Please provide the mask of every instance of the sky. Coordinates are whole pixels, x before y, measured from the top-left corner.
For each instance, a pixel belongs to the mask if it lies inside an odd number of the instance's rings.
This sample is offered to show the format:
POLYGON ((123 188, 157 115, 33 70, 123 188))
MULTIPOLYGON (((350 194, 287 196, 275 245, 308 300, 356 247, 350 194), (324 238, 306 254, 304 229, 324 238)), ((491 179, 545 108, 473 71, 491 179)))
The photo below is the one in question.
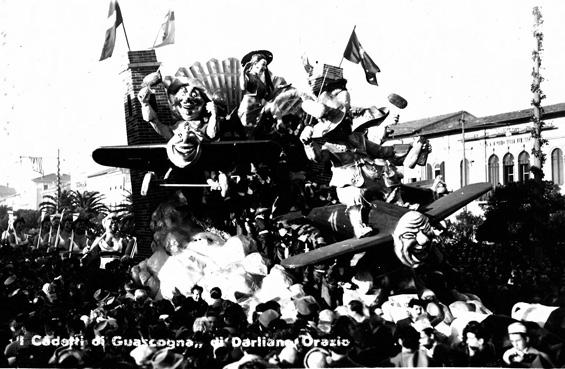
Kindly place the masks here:
MULTIPOLYGON (((354 106, 387 106, 386 96, 395 92, 408 100, 408 107, 400 112, 400 122, 465 110, 478 117, 529 108, 531 99, 531 53, 534 47, 532 7, 539 4, 543 15, 544 51, 542 55, 542 89, 546 95, 545 105, 565 102, 565 2, 557 0, 533 1, 526 0, 476 1, 440 0, 315 0, 265 0, 261 1, 231 0, 119 0, 131 51, 151 48, 167 10, 174 10, 176 19, 176 44, 155 49, 163 74, 173 74, 179 67, 216 58, 241 57, 251 50, 268 49, 275 55, 269 69, 301 89, 305 86, 305 74, 300 59, 305 53, 311 61, 339 65, 353 26, 364 49, 382 70, 377 76, 379 86, 368 85, 360 66, 345 60, 342 64, 354 106)), ((112 58, 99 62, 107 23, 108 0, 0 0, 0 154, 0 184, 16 184, 35 175, 28 165, 20 165, 20 156, 42 156, 46 173, 55 172, 57 149, 61 152, 61 167, 64 172, 83 175, 102 169, 90 157, 96 147, 126 143, 123 103, 124 86, 122 78, 128 48, 122 27, 118 28, 116 45, 112 58)))

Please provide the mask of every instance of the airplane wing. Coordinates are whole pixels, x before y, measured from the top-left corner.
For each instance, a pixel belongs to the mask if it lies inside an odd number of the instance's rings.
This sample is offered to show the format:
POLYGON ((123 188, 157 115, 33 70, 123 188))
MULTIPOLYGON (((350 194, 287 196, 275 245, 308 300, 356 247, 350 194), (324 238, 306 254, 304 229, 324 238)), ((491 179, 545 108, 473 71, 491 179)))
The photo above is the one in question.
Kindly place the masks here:
POLYGON ((165 144, 152 144, 150 145, 141 145, 113 146, 101 147, 94 150, 92 156, 95 162, 101 165, 113 167, 125 168, 141 170, 154 170, 158 168, 167 168, 171 166, 167 156, 165 144))
POLYGON ((295 268, 322 262, 347 254, 357 253, 369 248, 384 244, 391 244, 393 240, 391 235, 386 233, 359 239, 353 238, 331 244, 314 250, 307 253, 295 255, 286 259, 281 262, 282 266, 289 268, 295 268))
MULTIPOLYGON (((217 169, 226 168, 234 164, 247 162, 262 163, 274 163, 279 159, 281 151, 280 145, 273 141, 263 140, 261 141, 231 141, 205 142, 200 144, 201 152, 189 167, 193 167, 197 165, 207 169, 217 169)), ((151 171, 166 170, 174 165, 169 161, 165 144, 151 144, 149 145, 132 145, 101 147, 95 150, 92 155, 94 160, 99 164, 107 166, 151 171)))
POLYGON ((452 214, 480 196, 490 191, 493 187, 491 183, 485 183, 477 183, 466 186, 458 190, 452 192, 444 196, 430 204, 418 210, 429 217, 437 220, 442 219, 452 214))
MULTIPOLYGON (((295 268, 322 262, 331 259, 347 254, 357 253, 369 248, 385 244, 393 245, 392 233, 402 215, 409 211, 409 209, 377 201, 377 207, 370 212, 369 223, 378 228, 380 233, 374 236, 360 239, 350 238, 306 253, 293 256, 282 261, 282 265, 289 268, 295 268)), ((441 220, 492 189, 492 185, 488 183, 479 183, 466 186, 443 197, 418 210, 434 220, 441 220)), ((328 223, 333 219, 335 223, 339 223, 341 232, 347 228, 347 223, 344 204, 335 206, 316 209, 307 216, 316 223, 328 223)), ((393 252, 393 246, 381 250, 386 253, 393 252)))

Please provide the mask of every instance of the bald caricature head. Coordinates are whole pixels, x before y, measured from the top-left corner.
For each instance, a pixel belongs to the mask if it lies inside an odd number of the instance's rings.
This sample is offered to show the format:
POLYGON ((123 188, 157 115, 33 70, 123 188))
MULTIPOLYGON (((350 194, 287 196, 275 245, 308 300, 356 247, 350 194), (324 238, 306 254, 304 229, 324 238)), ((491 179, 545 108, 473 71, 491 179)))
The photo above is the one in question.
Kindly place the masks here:
POLYGON ((401 217, 393 233, 395 252, 400 261, 405 265, 414 268, 418 267, 427 257, 429 253, 431 244, 434 234, 427 217, 420 213, 415 211, 409 211, 401 217))

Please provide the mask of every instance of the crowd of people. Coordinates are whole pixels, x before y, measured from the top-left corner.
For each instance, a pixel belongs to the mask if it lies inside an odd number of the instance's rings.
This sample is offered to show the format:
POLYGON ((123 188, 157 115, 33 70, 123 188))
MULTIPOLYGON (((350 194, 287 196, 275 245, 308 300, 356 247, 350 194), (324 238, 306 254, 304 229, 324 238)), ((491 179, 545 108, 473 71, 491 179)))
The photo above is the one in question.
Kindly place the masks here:
MULTIPOLYGON (((534 324, 514 320, 500 312, 491 313, 472 295, 459 296, 451 289, 451 300, 440 301, 435 293, 429 289, 405 291, 411 300, 396 305, 390 301, 370 304, 360 299, 325 300, 318 288, 320 275, 294 276, 297 282, 290 287, 296 315, 291 321, 282 319, 281 305, 275 299, 258 305, 248 312, 237 302, 225 298, 218 287, 211 289, 205 300, 202 287, 194 285, 189 296, 178 293, 170 300, 152 298, 149 291, 137 285, 131 278, 131 269, 135 263, 129 256, 114 260, 101 269, 95 258, 85 258, 77 254, 60 254, 57 250, 5 245, 0 249, 1 310, 4 318, 0 327, 0 336, 4 346, 0 366, 39 367, 72 367, 223 368, 426 366, 488 367, 492 366, 551 367, 565 363, 554 345, 560 342, 534 324)), ((363 286, 348 264, 340 264, 327 273, 339 282, 334 285, 344 294, 363 286)))
MULTIPOLYGON (((372 198, 417 209, 402 199, 400 165, 412 167, 424 163, 430 149, 426 141, 418 137, 406 151, 382 144, 387 132, 368 134, 367 129, 376 128, 389 116, 387 108, 352 109, 344 78, 324 75, 312 79, 314 96, 297 119, 294 99, 286 99, 287 104, 270 104, 290 86, 267 71, 273 55, 264 49, 242 57, 244 68, 244 99, 237 108, 240 125, 230 127, 220 101, 213 101, 198 82, 152 75, 139 95, 145 120, 166 140, 169 159, 177 169, 187 167, 197 156, 197 144, 226 136, 275 139, 282 147, 282 155, 276 167, 248 164, 229 172, 207 172, 210 188, 201 194, 203 205, 192 208, 203 229, 214 230, 219 237, 241 235, 251 240, 269 270, 279 269, 291 282, 286 293, 291 296, 291 314, 277 297, 251 306, 225 293, 220 285, 205 290, 199 284, 189 285, 190 293, 175 291, 170 299, 159 298, 132 273, 137 264, 135 239, 120 231, 115 214, 111 213, 102 220, 103 232, 95 236, 88 228, 88 219, 54 214, 40 219, 35 237, 25 236, 20 218, 4 233, 0 255, 0 308, 3 318, 0 324, 0 366, 38 367, 187 368, 384 367, 447 366, 498 367, 551 367, 565 364, 560 336, 533 323, 511 319, 509 307, 492 299, 499 285, 522 287, 533 279, 519 274, 524 265, 519 259, 506 270, 495 250, 446 250, 441 270, 406 267, 392 271, 378 265, 384 258, 352 262, 351 256, 288 271, 279 266, 283 259, 335 242, 335 235, 305 222, 295 222, 281 215, 291 212, 302 214, 315 207, 341 203, 346 205, 354 236, 361 238, 378 232, 366 221, 372 198), (149 98, 156 83, 164 83, 175 122, 172 126, 161 122, 149 98), (486 278, 474 278, 478 271, 494 277, 480 285, 486 278)), ((446 194, 445 184, 440 177, 434 184, 434 198, 446 194)), ((526 301, 539 302, 535 296, 523 295, 526 301)), ((556 269, 547 273, 552 279, 561 272, 556 269)), ((559 304, 558 298, 543 301, 559 304)))
POLYGON ((43 211, 37 225, 27 225, 22 217, 16 217, 9 220, 8 228, 2 232, 2 236, 0 241, 2 245, 17 249, 23 248, 48 252, 55 251, 63 254, 76 255, 97 254, 121 256, 126 255, 133 257, 136 252, 136 239, 124 231, 126 227, 120 227, 120 218, 117 213, 111 212, 105 215, 99 214, 105 217, 98 223, 95 216, 89 216, 79 213, 60 213, 48 214, 43 211))

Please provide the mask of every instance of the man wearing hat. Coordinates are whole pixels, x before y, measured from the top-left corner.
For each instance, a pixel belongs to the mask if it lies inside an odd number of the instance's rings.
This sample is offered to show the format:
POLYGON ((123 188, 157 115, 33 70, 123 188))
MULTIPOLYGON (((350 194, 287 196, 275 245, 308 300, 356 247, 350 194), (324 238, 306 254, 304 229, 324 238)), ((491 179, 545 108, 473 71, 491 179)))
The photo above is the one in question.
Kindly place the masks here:
POLYGON ((503 354, 503 359, 506 364, 510 366, 514 366, 538 368, 551 368, 555 366, 547 354, 538 350, 530 345, 530 339, 528 335, 526 326, 520 322, 516 322, 508 325, 508 334, 512 347, 503 354))
POLYGON ((267 66, 273 61, 273 54, 267 50, 256 50, 248 53, 241 59, 241 63, 243 70, 241 82, 241 88, 245 92, 238 110, 238 114, 243 125, 249 127, 255 127, 259 121, 266 103, 274 98, 279 89, 283 88, 288 86, 282 78, 272 76, 267 66))

